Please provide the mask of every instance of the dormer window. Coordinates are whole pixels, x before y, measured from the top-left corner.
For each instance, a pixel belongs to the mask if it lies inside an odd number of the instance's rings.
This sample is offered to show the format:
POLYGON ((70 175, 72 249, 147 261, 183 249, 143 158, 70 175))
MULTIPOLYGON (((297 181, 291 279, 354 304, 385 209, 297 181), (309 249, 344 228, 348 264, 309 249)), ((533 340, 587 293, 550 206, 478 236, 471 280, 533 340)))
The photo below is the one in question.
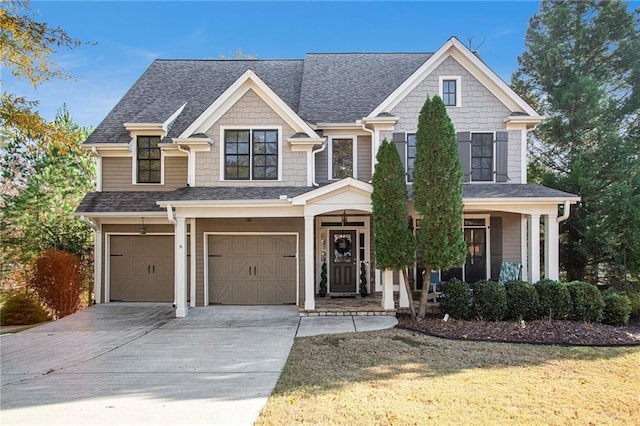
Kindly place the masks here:
POLYGON ((159 146, 160 140, 160 136, 138 136, 136 146, 137 176, 137 183, 157 184, 161 183, 161 151, 159 146))
POLYGON ((440 95, 442 99, 445 106, 460 106, 460 94, 461 76, 440 76, 440 95))

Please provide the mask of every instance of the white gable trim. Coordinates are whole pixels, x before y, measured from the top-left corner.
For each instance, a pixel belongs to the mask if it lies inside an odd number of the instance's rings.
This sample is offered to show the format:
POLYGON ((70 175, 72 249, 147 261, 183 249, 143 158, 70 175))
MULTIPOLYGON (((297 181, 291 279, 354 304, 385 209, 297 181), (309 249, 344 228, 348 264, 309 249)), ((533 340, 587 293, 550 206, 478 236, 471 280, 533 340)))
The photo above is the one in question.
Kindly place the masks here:
POLYGON ((212 103, 196 120, 183 131, 179 138, 187 138, 191 135, 197 133, 204 133, 209 129, 239 100, 251 89, 264 101, 290 126, 297 132, 301 132, 306 134, 311 138, 320 138, 302 118, 301 118, 262 80, 252 70, 247 70, 212 103))
POLYGON ((410 93, 448 57, 453 57, 479 81, 483 84, 504 104, 513 111, 521 111, 533 117, 542 117, 533 109, 472 52, 457 39, 453 36, 439 49, 419 68, 366 117, 375 117, 384 112, 389 112, 396 106, 410 93))
POLYGON ((345 178, 341 180, 321 187, 312 191, 302 194, 291 199, 292 205, 306 205, 314 200, 323 198, 330 194, 343 192, 345 190, 353 190, 369 196, 373 191, 372 185, 362 181, 352 178, 345 178))

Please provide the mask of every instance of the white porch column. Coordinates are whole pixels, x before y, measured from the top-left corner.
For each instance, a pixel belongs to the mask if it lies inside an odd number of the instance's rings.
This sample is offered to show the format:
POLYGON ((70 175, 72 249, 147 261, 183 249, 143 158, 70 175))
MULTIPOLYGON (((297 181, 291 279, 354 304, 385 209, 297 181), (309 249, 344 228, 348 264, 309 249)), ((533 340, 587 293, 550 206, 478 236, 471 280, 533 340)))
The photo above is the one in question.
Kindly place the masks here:
POLYGON ((190 307, 196 307, 196 262, 197 258, 196 253, 196 219, 192 218, 190 221, 190 275, 189 279, 190 285, 190 307))
POLYGON ((176 317, 186 317, 188 313, 187 298, 187 239, 186 218, 176 218, 175 233, 175 293, 176 317))
POLYGON ((384 270, 383 277, 382 303, 382 307, 386 310, 394 310, 395 306, 393 298, 393 270, 384 270))
POLYGON ((101 228, 101 224, 95 220, 97 228, 95 231, 94 244, 94 289, 93 287, 94 295, 94 299, 95 303, 102 303, 102 261, 103 253, 102 249, 103 241, 103 237, 101 228))
POLYGON ((529 266, 529 282, 533 284, 540 280, 540 214, 531 214, 529 217, 529 266))
POLYGON ((545 216, 545 278, 555 280, 559 280, 559 226, 557 220, 557 215, 551 214, 545 216))
POLYGON ((305 215, 304 220, 304 243, 305 287, 305 297, 304 308, 308 311, 315 310, 315 285, 314 262, 314 258, 315 254, 314 249, 314 216, 309 216, 305 215))
POLYGON ((528 270, 529 272, 528 263, 528 237, 527 239, 528 231, 527 233, 528 226, 527 215, 521 215, 521 228, 520 226, 521 234, 521 263, 522 267, 521 274, 521 279, 524 281, 528 280, 528 270))
POLYGON ((400 272, 399 270, 399 307, 404 308, 408 308, 409 306, 409 300, 404 280, 404 275, 401 270, 400 272))

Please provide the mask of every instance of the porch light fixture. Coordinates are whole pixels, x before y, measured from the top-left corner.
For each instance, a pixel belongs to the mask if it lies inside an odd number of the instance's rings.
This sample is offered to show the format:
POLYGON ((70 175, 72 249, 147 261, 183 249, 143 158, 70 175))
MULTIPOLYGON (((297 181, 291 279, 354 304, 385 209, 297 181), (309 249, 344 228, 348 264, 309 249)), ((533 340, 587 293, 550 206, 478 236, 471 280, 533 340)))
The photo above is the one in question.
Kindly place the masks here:
POLYGON ((344 210, 342 215, 341 220, 342 227, 344 227, 347 222, 347 218, 348 219, 346 214, 346 210, 344 210))
POLYGON ((147 230, 145 225, 144 224, 144 217, 142 217, 141 220, 141 225, 139 230, 139 234, 141 235, 145 235, 147 230))

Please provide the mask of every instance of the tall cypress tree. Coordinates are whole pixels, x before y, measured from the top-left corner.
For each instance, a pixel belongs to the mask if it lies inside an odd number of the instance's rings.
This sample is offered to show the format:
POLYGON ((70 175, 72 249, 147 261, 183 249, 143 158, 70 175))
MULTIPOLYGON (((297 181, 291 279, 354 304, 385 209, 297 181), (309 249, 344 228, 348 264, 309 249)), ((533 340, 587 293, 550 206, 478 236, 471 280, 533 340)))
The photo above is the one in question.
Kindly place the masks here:
POLYGON ((409 298, 411 314, 415 319, 415 310, 407 277, 407 268, 415 263, 415 243, 413 235, 407 224, 408 217, 407 194, 404 169, 395 145, 384 139, 377 153, 377 163, 372 181, 373 191, 371 196, 373 208, 373 225, 376 267, 382 270, 402 271, 409 298))
MULTIPOLYGON (((414 209, 423 216, 416 234, 417 249, 422 255, 423 262, 427 269, 444 269, 462 265, 466 257, 467 250, 462 229, 463 210, 462 195, 463 172, 459 158, 454 128, 440 97, 436 96, 432 99, 427 98, 420 112, 416 137, 416 153, 413 186, 414 209)), ((423 289, 418 316, 423 319, 426 311, 428 283, 423 289)))

